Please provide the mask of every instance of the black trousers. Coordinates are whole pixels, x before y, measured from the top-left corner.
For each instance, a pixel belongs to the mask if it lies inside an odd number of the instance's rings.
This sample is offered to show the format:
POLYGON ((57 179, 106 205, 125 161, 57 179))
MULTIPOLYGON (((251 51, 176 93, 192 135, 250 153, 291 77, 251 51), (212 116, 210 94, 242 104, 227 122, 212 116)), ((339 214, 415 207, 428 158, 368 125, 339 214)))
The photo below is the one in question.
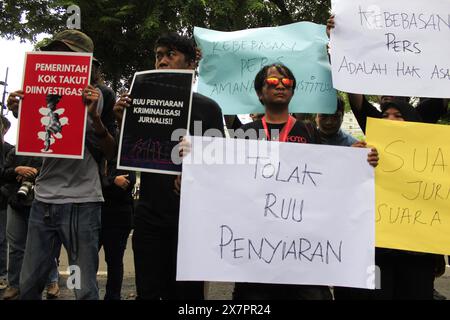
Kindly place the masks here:
POLYGON ((236 283, 233 295, 233 300, 332 300, 332 296, 329 287, 323 286, 301 285, 272 284, 250 283, 236 283))
POLYGON ((434 284, 436 261, 435 255, 431 254, 420 254, 397 250, 376 248, 375 255, 375 261, 380 271, 380 279, 377 280, 382 288, 374 290, 347 288, 338 287, 334 288, 334 296, 336 300, 432 300, 434 284))
POLYGON ((123 205, 114 207, 110 206, 102 206, 102 226, 99 239, 99 250, 103 246, 107 268, 107 278, 105 300, 121 300, 121 292, 124 270, 123 259, 128 239, 131 229, 131 216, 133 212, 132 206, 123 205))
POLYGON ((135 216, 135 227, 132 240, 134 256, 137 294, 137 299, 154 300, 200 300, 204 299, 204 282, 194 282, 176 281, 177 246, 178 236, 178 227, 164 227, 152 225, 138 216, 135 216))

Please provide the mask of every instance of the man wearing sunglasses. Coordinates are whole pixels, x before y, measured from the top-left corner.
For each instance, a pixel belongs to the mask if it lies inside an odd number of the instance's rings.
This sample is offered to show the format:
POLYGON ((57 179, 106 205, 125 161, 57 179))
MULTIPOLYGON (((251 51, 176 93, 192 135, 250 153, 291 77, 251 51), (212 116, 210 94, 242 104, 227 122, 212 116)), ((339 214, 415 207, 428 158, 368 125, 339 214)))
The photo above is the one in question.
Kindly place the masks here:
POLYGON ((268 140, 286 142, 309 143, 320 143, 320 137, 318 132, 314 126, 297 120, 289 114, 289 104, 293 96, 296 85, 296 80, 290 69, 283 65, 279 64, 272 64, 264 67, 259 71, 255 78, 255 89, 260 102, 265 106, 265 116, 258 120, 245 125, 241 128, 247 133, 247 136, 254 136, 249 134, 251 129, 256 132, 256 138, 260 140, 268 140))
MULTIPOLYGON (((260 102, 264 105, 265 111, 265 116, 261 119, 247 124, 242 127, 244 134, 248 137, 255 137, 255 131, 257 140, 264 140, 285 142, 308 143, 320 144, 320 137, 318 132, 313 125, 307 125, 303 122, 299 121, 289 114, 289 104, 293 96, 296 84, 296 80, 290 69, 283 65, 279 64, 272 64, 264 67, 256 74, 254 86, 260 102)), ((306 299, 331 299, 331 293, 328 287, 273 284, 241 283, 236 283, 233 295, 234 300, 306 299)))
MULTIPOLYGON (((265 109, 265 116, 261 119, 245 125, 241 129, 245 137, 255 137, 260 140, 301 143, 308 143, 321 144, 321 138, 319 132, 312 124, 298 121, 289 114, 289 104, 293 96, 296 85, 295 77, 289 68, 281 64, 272 64, 264 67, 256 74, 254 86, 259 99, 265 109)), ((325 286, 271 284, 249 283, 236 283, 233 295, 233 300, 268 300, 272 299, 293 300, 331 300, 332 296, 329 288, 325 286)), ((378 153, 373 149, 368 156, 368 162, 375 167, 378 162, 378 153)))

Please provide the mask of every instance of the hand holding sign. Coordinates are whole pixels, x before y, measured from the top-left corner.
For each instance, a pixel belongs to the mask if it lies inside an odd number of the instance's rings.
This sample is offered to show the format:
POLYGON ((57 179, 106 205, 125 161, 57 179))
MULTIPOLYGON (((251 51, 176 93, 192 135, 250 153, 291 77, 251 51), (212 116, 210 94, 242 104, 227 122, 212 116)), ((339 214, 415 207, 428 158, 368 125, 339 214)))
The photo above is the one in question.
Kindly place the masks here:
MULTIPOLYGON (((377 149, 374 147, 372 147, 370 152, 368 154, 367 161, 371 166, 375 167, 379 166, 378 165, 379 158, 377 149)), ((362 148, 366 148, 368 147, 366 142, 364 141, 357 141, 350 147, 362 148)))
POLYGON ((97 110, 97 106, 99 97, 99 94, 95 87, 91 86, 93 85, 89 85, 84 89, 83 94, 83 101, 86 105, 88 109, 88 112, 91 117, 95 118, 99 117, 99 114, 97 110))
POLYGON ((130 183, 130 182, 127 178, 130 176, 127 174, 125 175, 120 175, 115 177, 114 182, 115 185, 125 190, 129 187, 130 183))
POLYGON ((8 109, 12 111, 13 113, 17 113, 18 111, 19 104, 20 100, 24 98, 24 91, 22 90, 18 90, 13 92, 8 96, 7 105, 8 109))
POLYGON ((119 124, 121 125, 123 116, 124 110, 129 107, 132 101, 129 93, 123 93, 120 97, 116 102, 113 109, 116 118, 119 124))
POLYGON ((92 62, 92 54, 77 52, 27 52, 25 58, 25 70, 23 80, 23 91, 12 92, 8 100, 8 107, 15 112, 19 101, 18 131, 16 153, 20 155, 65 158, 82 159, 84 155, 84 142, 87 110, 94 117, 98 117, 97 107, 98 93, 89 84, 92 62))
POLYGON ((135 73, 130 92, 133 98, 132 100, 128 94, 121 95, 114 108, 117 118, 121 118, 125 108, 128 108, 123 121, 119 143, 119 150, 118 169, 133 170, 177 175, 181 170, 181 163, 174 159, 179 155, 178 142, 178 137, 185 135, 188 130, 192 100, 192 93, 191 89, 194 70, 153 70, 135 73))

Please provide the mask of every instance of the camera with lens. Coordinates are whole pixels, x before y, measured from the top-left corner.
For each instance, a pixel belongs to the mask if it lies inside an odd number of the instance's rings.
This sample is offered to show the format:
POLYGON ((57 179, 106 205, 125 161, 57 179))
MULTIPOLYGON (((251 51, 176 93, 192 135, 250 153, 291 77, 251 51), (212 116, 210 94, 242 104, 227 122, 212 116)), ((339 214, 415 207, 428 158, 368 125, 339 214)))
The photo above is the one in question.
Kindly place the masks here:
POLYGON ((23 181, 18 191, 17 190, 17 195, 18 199, 22 200, 26 200, 29 196, 30 195, 33 188, 33 183, 29 181, 23 181))

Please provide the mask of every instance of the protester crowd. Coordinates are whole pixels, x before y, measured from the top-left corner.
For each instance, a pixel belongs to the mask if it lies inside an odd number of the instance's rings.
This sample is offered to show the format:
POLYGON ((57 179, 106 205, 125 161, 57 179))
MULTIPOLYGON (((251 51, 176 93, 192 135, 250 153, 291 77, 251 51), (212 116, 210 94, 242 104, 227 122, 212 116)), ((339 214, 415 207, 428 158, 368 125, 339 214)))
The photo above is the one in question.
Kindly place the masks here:
MULTIPOLYGON (((69 264, 78 266, 82 274, 80 287, 74 289, 76 299, 120 299, 123 275, 123 259, 128 237, 133 228, 132 243, 137 299, 175 299, 198 300, 204 299, 204 283, 195 281, 176 281, 176 272, 181 176, 146 173, 140 175, 139 199, 134 203, 132 191, 136 182, 136 173, 116 169, 119 133, 124 111, 133 101, 128 93, 117 96, 101 79, 101 63, 94 59, 90 85, 84 89, 82 98, 86 106, 89 119, 85 134, 84 159, 40 158, 33 156, 16 156, 14 147, 3 141, 0 175, 1 193, 0 224, 0 289, 4 289, 3 299, 41 299, 45 288, 48 300, 59 297, 58 266, 61 246, 67 251, 69 264), (104 248, 108 272, 105 297, 100 297, 97 279, 99 260, 98 251, 104 248)), ((266 299, 433 299, 433 279, 442 265, 442 256, 389 249, 377 248, 375 260, 381 271, 381 289, 371 290, 317 286, 241 283, 236 283, 233 298, 237 300, 266 299)), ((335 114, 316 114, 315 123, 298 119, 289 112, 289 105, 296 88, 296 80, 288 65, 272 64, 263 67, 257 74, 255 80, 255 92, 266 113, 253 115, 253 122, 242 126, 242 130, 255 129, 261 134, 256 139, 366 148, 366 143, 353 138, 341 129, 344 112, 344 101, 339 97, 335 114)), ((381 111, 374 107, 364 95, 348 94, 351 108, 364 132, 367 116, 400 121, 435 122, 447 113, 448 100, 440 99, 421 99, 419 106, 411 106, 407 97, 380 96, 381 111)), ((155 69, 196 69, 201 55, 192 39, 175 33, 160 35, 154 46, 155 69)), ((210 129, 216 129, 217 136, 225 137, 224 119, 220 106, 209 97, 194 92, 192 100, 190 134, 194 136, 194 121, 202 121, 202 136, 210 129)), ((76 30, 66 30, 55 35, 50 43, 39 50, 48 51, 94 53, 94 42, 85 34, 76 30)), ((19 101, 28 97, 21 89, 8 95, 7 107, 17 116, 19 101)), ((378 166, 378 151, 371 146, 367 159, 368 165, 378 166)), ((6 118, 2 118, 3 136, 10 125, 6 118)), ((334 16, 328 22, 328 30, 334 27, 334 16)))

